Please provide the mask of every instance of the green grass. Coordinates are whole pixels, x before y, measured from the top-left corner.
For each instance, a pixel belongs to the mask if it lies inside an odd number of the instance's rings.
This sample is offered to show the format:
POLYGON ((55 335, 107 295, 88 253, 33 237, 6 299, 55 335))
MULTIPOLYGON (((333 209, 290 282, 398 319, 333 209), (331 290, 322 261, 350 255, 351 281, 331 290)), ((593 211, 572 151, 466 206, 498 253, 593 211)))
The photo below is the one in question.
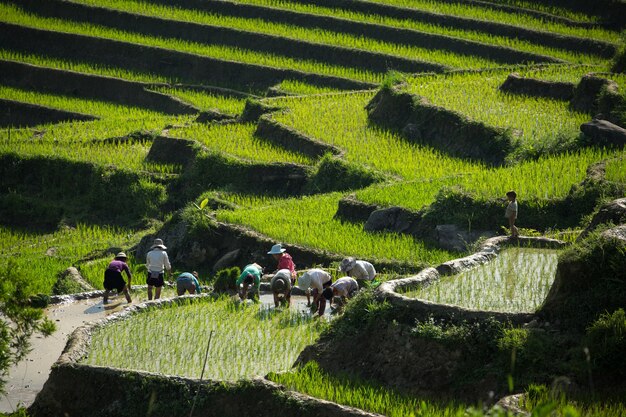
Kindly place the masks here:
POLYGON ((307 156, 286 150, 254 136, 256 125, 251 123, 207 124, 194 123, 187 126, 169 130, 169 136, 195 140, 212 150, 229 154, 237 157, 253 161, 270 162, 290 162, 300 164, 312 164, 312 160, 307 156))
POLYGON ((0 142, 0 154, 12 153, 24 157, 30 157, 34 156, 60 158, 70 161, 76 161, 89 163, 121 169, 135 171, 144 171, 162 174, 169 174, 180 173, 181 167, 176 165, 152 163, 145 160, 149 150, 150 144, 129 142, 116 144, 88 143, 65 144, 46 141, 33 141, 14 140, 0 142))
POLYGON ((466 406, 461 404, 454 404, 440 405, 401 394, 387 387, 353 377, 330 374, 321 370, 315 362, 311 362, 289 373, 272 373, 268 375, 268 379, 286 386, 289 389, 304 393, 318 398, 370 412, 384 415, 388 417, 416 417, 420 416, 439 417, 461 416, 465 414, 466 406))
POLYGON ((231 97, 209 92, 204 92, 181 88, 175 88, 162 87, 153 89, 155 91, 166 94, 177 98, 202 110, 214 109, 226 114, 235 115, 241 114, 245 106, 246 98, 231 97))
POLYGON ((504 251, 495 259, 486 264, 462 273, 453 276, 443 277, 438 281, 428 286, 407 292, 405 296, 423 299, 434 302, 456 305, 473 309, 512 312, 533 312, 542 304, 554 280, 557 264, 557 251, 542 249, 512 248, 504 251))
POLYGON ((567 102, 551 99, 517 95, 500 92, 498 88, 506 79, 508 72, 495 71, 488 73, 476 73, 444 75, 437 77, 415 77, 408 80, 409 84, 408 91, 426 98, 434 104, 460 113, 472 119, 489 125, 513 130, 521 146, 530 151, 571 141, 579 135, 579 126, 590 120, 590 115, 570 110, 567 102))
POLYGON ((306 83, 295 80, 284 80, 278 85, 281 90, 286 92, 291 93, 298 95, 307 95, 316 94, 331 93, 340 92, 340 90, 328 87, 321 87, 306 83))
POLYGON ((149 74, 137 72, 121 68, 71 60, 67 59, 59 59, 37 54, 30 54, 0 49, 0 60, 10 61, 35 65, 38 66, 95 75, 119 78, 131 81, 150 83, 169 83, 177 81, 155 74, 149 74))
MULTIPOLYGON (((444 186, 461 186, 472 193, 479 200, 502 198, 508 190, 515 190, 524 203, 539 207, 548 205, 552 202, 564 198, 568 194, 572 186, 581 182, 586 178, 586 171, 590 165, 612 156, 623 154, 622 150, 613 152, 594 149, 585 149, 574 153, 543 157, 535 161, 527 161, 508 167, 484 169, 470 174, 433 180, 427 178, 388 185, 375 185, 356 192, 357 198, 365 202, 386 206, 397 205, 419 210, 432 203, 438 191, 444 186)), ((623 166, 618 163, 611 170, 611 178, 617 181, 623 166)))
MULTIPOLYGON (((473 31, 440 26, 431 23, 407 19, 399 19, 376 15, 353 12, 336 8, 329 8, 308 4, 278 0, 238 0, 237 3, 261 5, 275 8, 295 11, 308 14, 337 17, 360 22, 377 24, 392 27, 416 30, 434 34, 454 37, 499 46, 511 48, 521 51, 549 56, 574 63, 591 63, 606 62, 607 60, 595 56, 548 47, 530 42, 508 37, 492 35, 483 32, 473 31)), ((617 40, 619 36, 610 32, 605 32, 608 38, 617 40)))
POLYGON ((278 36, 285 38, 358 49, 385 54, 400 56, 456 68, 479 68, 492 67, 498 65, 495 61, 478 57, 463 55, 441 50, 436 50, 374 40, 363 36, 357 36, 315 28, 308 28, 266 20, 259 18, 245 18, 207 13, 196 10, 183 9, 139 1, 101 0, 77 0, 81 3, 166 19, 222 27, 226 27, 239 30, 278 36))
POLYGON ((338 192, 324 195, 288 199, 264 206, 259 206, 231 211, 219 211, 217 215, 218 221, 245 225, 280 242, 298 244, 329 252, 359 257, 374 260, 392 260, 405 261, 420 265, 434 265, 453 258, 453 254, 444 250, 428 248, 422 243, 409 236, 390 233, 368 233, 363 231, 362 226, 349 223, 343 223, 333 218, 337 209, 338 200, 342 197, 338 192))
MULTIPOLYGON (((58 274, 73 265, 80 265, 81 274, 92 285, 96 288, 102 288, 103 282, 103 274, 107 264, 113 259, 113 255, 103 257, 97 256, 92 262, 80 264, 81 260, 92 256, 100 250, 108 248, 119 248, 126 251, 139 242, 142 235, 148 231, 138 231, 110 226, 104 227, 79 224, 74 227, 65 227, 49 234, 42 234, 12 230, 4 226, 0 226, 0 262, 14 261, 22 274, 26 274, 32 283, 34 293, 50 294, 58 274)), ((137 272, 137 266, 131 259, 130 266, 133 273, 137 272)))
MULTIPOLYGON (((586 28, 574 27, 525 14, 515 13, 493 9, 488 6, 478 6, 473 4, 451 3, 433 0, 374 0, 372 2, 388 4, 447 15, 492 22, 496 22, 518 27, 536 30, 543 32, 549 32, 578 37, 596 39, 614 43, 619 43, 619 33, 598 27, 586 28)), ((577 18, 587 17, 581 14, 576 14, 577 18)), ((557 12, 562 16, 563 8, 557 12)))
POLYGON ((288 370, 304 347, 315 342, 324 326, 323 322, 313 319, 308 315, 288 310, 280 311, 257 304, 248 305, 236 303, 226 297, 218 300, 200 300, 188 305, 150 309, 121 322, 113 323, 94 332, 89 354, 83 363, 198 378, 201 374, 207 342, 211 330, 213 333, 204 379, 234 380, 264 375, 271 371, 288 370))
POLYGON ((379 83, 384 75, 355 68, 351 68, 328 64, 311 60, 304 60, 272 54, 257 52, 240 48, 189 42, 174 38, 163 38, 147 36, 136 32, 119 30, 102 26, 51 18, 47 18, 27 13, 16 7, 0 3, 0 21, 35 28, 113 40, 195 54, 222 60, 240 62, 255 65, 295 70, 345 78, 373 83, 379 83))
POLYGON ((606 179, 610 181, 626 183, 626 156, 623 152, 622 157, 608 161, 606 167, 606 179))
POLYGON ((274 115, 275 119, 313 138, 339 147, 345 150, 345 159, 353 162, 408 179, 437 178, 448 176, 452 174, 480 171, 483 166, 456 158, 448 157, 435 150, 409 143, 398 134, 371 125, 364 107, 373 96, 373 92, 357 93, 267 100, 267 103, 288 107, 288 111, 274 115))
POLYGON ((130 119, 149 119, 164 116, 157 112, 140 108, 110 103, 101 101, 77 98, 66 96, 30 91, 8 87, 0 85, 0 98, 22 102, 37 105, 104 118, 129 120, 130 119))

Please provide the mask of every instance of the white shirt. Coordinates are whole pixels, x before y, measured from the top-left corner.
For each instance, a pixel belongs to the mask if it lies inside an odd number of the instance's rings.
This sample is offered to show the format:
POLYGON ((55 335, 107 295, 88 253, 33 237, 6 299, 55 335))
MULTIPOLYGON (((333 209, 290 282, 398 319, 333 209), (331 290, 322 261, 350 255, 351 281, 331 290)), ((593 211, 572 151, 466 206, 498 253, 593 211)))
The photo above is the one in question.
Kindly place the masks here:
POLYGON ((516 200, 515 201, 511 201, 508 205, 506 209, 505 216, 507 218, 517 218, 518 210, 518 204, 516 200))
POLYGON ((359 289, 358 283, 354 278, 348 277, 342 277, 335 282, 330 286, 338 291, 338 295, 344 297, 348 297, 351 292, 359 289))
POLYGON ((146 267, 149 272, 157 272, 162 273, 166 270, 171 270, 171 267, 168 256, 166 251, 158 248, 155 248, 147 253, 146 260, 146 267))
POLYGON ((331 279, 331 275, 325 271, 321 269, 311 269, 306 272, 311 278, 310 285, 309 283, 310 288, 316 289, 320 292, 324 291, 323 290, 323 284, 329 282, 331 279))
POLYGON ((370 263, 366 261, 361 260, 357 260, 355 265, 349 272, 348 270, 348 275, 356 279, 365 280, 369 280, 369 281, 373 280, 376 275, 375 267, 370 263))

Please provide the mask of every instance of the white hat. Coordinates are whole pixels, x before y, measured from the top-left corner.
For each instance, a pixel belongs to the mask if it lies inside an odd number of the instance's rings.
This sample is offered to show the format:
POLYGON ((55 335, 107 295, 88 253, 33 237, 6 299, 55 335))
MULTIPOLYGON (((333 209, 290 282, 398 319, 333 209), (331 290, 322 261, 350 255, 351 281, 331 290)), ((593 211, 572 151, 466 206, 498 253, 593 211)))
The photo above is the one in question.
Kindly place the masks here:
POLYGON ((343 259, 340 265, 339 270, 345 272, 347 272, 353 269, 356 265, 356 259, 353 257, 348 257, 343 259))
POLYGON ((267 254, 273 255, 274 254, 280 254, 285 252, 286 250, 287 249, 283 249, 281 244, 280 243, 278 244, 273 245, 271 249, 267 254))
POLYGON ((127 260, 127 255, 123 252, 119 252, 115 257, 116 258, 126 258, 127 260))
POLYGON ((159 238, 158 238, 156 239, 155 239, 153 244, 151 247, 151 249, 158 247, 163 250, 167 249, 164 244, 163 240, 159 238))
POLYGON ((298 277, 297 286, 302 290, 307 290, 310 286, 312 277, 311 276, 307 270, 299 279, 298 277))

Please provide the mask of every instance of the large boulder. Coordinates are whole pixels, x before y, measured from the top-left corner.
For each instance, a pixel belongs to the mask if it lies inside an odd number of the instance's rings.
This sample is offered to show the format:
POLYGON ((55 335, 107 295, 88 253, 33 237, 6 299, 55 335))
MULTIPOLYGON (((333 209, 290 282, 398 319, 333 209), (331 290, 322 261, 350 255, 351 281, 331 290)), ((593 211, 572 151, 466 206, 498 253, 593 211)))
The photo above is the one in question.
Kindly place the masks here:
POLYGON ((593 119, 592 121, 585 123, 580 126, 580 130, 597 145, 612 146, 623 147, 626 143, 626 129, 616 125, 606 120, 593 119))
POLYGON ((497 234, 493 231, 474 230, 470 231, 459 228, 457 225, 451 224, 444 224, 442 225, 437 225, 436 230, 438 246, 444 249, 450 250, 461 251, 467 250, 468 244, 474 242, 482 237, 488 238, 493 237, 497 234))
POLYGON ((421 217, 419 213, 412 212, 406 209, 399 207, 389 207, 391 208, 380 209, 373 211, 364 225, 364 231, 389 231, 410 234, 416 232, 420 222, 421 217))
POLYGON ((617 199, 610 202, 601 207, 599 211, 595 214, 587 228, 582 232, 578 239, 580 241, 589 235, 589 233, 596 229, 600 225, 610 223, 617 225, 626 223, 626 198, 620 198, 622 199, 617 199))

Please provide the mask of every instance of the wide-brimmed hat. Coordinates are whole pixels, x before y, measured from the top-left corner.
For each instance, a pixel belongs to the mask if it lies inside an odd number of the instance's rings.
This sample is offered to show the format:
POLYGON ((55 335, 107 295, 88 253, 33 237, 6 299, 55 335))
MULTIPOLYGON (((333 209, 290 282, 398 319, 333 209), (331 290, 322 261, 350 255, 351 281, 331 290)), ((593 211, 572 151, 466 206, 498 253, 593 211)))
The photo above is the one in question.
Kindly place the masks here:
POLYGON ((164 244, 163 240, 159 238, 158 238, 156 239, 155 239, 153 244, 150 249, 157 248, 157 247, 164 250, 167 249, 164 244))
POLYGON ((310 286, 312 277, 311 276, 307 270, 299 279, 298 277, 297 286, 302 290, 307 290, 310 286))
POLYGON ((122 258, 126 259, 128 258, 126 254, 124 252, 120 252, 114 257, 117 258, 122 258))
POLYGON ((280 243, 278 244, 273 245, 271 249, 267 254, 273 255, 274 254, 280 254, 285 252, 286 250, 287 249, 283 249, 281 244, 280 243))
POLYGON ((347 272, 353 269, 356 265, 356 259, 353 257, 347 257, 342 260, 340 265, 339 268, 340 271, 347 272))

